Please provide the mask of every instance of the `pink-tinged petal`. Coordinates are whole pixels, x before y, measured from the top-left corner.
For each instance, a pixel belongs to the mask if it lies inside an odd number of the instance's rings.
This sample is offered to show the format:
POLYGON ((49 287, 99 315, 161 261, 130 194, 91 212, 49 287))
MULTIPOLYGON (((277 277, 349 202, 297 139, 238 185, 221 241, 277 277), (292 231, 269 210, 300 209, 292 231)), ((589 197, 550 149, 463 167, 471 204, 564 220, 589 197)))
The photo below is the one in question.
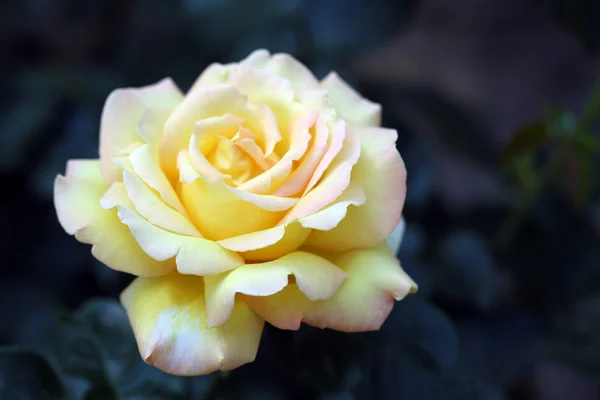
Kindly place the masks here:
POLYGON ((202 87, 195 91, 191 91, 179 105, 172 112, 165 124, 160 151, 161 166, 172 183, 176 182, 179 176, 177 169, 177 155, 183 149, 187 149, 191 136, 195 129, 196 122, 211 117, 232 114, 247 113, 247 101, 245 96, 234 87, 229 85, 217 85, 215 86, 202 87))
POLYGON ((378 126, 381 124, 381 106, 364 98, 344 81, 337 73, 331 72, 321 82, 321 86, 327 90, 329 99, 337 111, 339 116, 349 122, 361 125, 378 126))
POLYGON ((228 186, 221 181, 211 182, 204 180, 191 164, 186 150, 180 152, 179 161, 179 170, 181 174, 180 197, 187 210, 191 220, 194 224, 205 237, 214 240, 221 240, 274 227, 284 215, 286 211, 296 203, 297 199, 286 198, 248 193, 228 186))
POLYGON ((133 329, 140 353, 145 362, 173 375, 190 376, 207 374, 220 370, 231 370, 254 360, 257 352, 264 323, 242 300, 235 302, 230 318, 218 328, 209 328, 206 313, 204 286, 202 278, 173 274, 165 277, 155 278, 138 278, 121 294, 121 301, 126 310, 133 329))
POLYGON ((346 140, 347 132, 345 123, 341 120, 332 120, 328 122, 329 135, 327 149, 318 165, 317 166, 313 175, 304 191, 304 194, 308 193, 320 180, 335 158, 341 151, 344 146, 346 140))
POLYGON ((352 170, 352 181, 360 184, 365 192, 367 201, 362 207, 350 207, 346 216, 337 227, 329 231, 313 231, 306 244, 312 246, 332 251, 345 251, 358 248, 368 248, 384 240, 399 223, 406 193, 406 171, 403 161, 395 147, 397 136, 396 130, 371 127, 352 127, 360 138, 361 150, 361 157, 352 170))
POLYGON ((160 262, 153 259, 146 254, 136 242, 128 228, 119 221, 116 209, 106 210, 101 207, 101 198, 108 188, 100 169, 99 160, 69 161, 67 168, 67 177, 57 176, 54 188, 54 201, 59 221, 67 233, 74 234, 78 241, 92 245, 92 255, 112 269, 140 276, 153 276, 169 274, 175 269, 175 264, 171 262, 160 262))
POLYGON ((390 234, 386 239, 386 242, 393 254, 397 254, 401 246, 406 228, 406 224, 404 218, 401 218, 399 223, 390 234))
POLYGON ((356 136, 351 131, 347 131, 343 147, 339 154, 334 160, 318 184, 309 192, 301 198, 293 209, 284 217, 280 223, 285 224, 295 219, 299 219, 316 213, 335 201, 347 188, 350 183, 352 170, 360 156, 361 150, 360 144, 356 136))
POLYGON ((268 229, 262 231, 254 232, 222 240, 217 242, 224 247, 237 252, 247 261, 254 262, 259 262, 270 261, 276 259, 292 252, 299 248, 306 240, 310 234, 311 230, 303 226, 296 221, 286 225, 281 225, 268 229))
POLYGON ((124 171, 123 176, 123 182, 128 194, 138 213, 154 225, 177 234, 201 237, 201 235, 191 222, 183 215, 163 202, 160 197, 137 176, 129 171, 124 171))
POLYGON ((156 261, 165 261, 174 258, 177 269, 180 273, 201 276, 220 273, 237 267, 243 264, 243 259, 234 252, 225 249, 214 241, 198 237, 182 235, 165 230, 153 224, 138 214, 129 199, 124 185, 120 183, 114 183, 110 190, 104 196, 102 200, 102 206, 108 209, 117 207, 120 221, 129 228, 134 239, 144 252, 156 261))
POLYGON ((273 195, 286 196, 293 196, 306 189, 310 180, 313 177, 318 164, 322 159, 327 148, 328 132, 328 128, 324 119, 319 117, 314 126, 312 136, 312 144, 310 149, 302 160, 300 164, 278 188, 274 191, 273 195))
POLYGON ((356 250, 344 253, 318 253, 347 274, 347 277, 336 292, 329 299, 322 301, 312 301, 304 295, 297 285, 291 284, 281 291, 269 297, 246 296, 245 300, 256 312, 268 322, 281 329, 297 329, 297 325, 290 324, 290 315, 310 325, 321 328, 329 328, 346 332, 355 332, 370 331, 379 329, 393 308, 394 300, 400 300, 410 293, 416 292, 418 286, 401 268, 398 261, 384 243, 370 249, 356 250))
POLYGON ((302 218, 298 220, 303 227, 325 231, 333 229, 344 219, 347 214, 347 209, 351 206, 362 206, 366 201, 366 197, 359 183, 351 182, 344 192, 336 200, 333 204, 315 213, 302 218))
POLYGON ((310 129, 316 121, 317 117, 317 112, 310 112, 295 121, 290 130, 290 141, 289 148, 282 158, 268 170, 249 180, 238 186, 238 190, 259 194, 267 194, 273 186, 282 182, 290 173, 294 163, 302 158, 305 154, 311 139, 310 129))
POLYGON ((112 92, 108 97, 103 108, 100 125, 100 144, 99 148, 102 172, 109 183, 121 180, 121 172, 118 167, 113 164, 112 159, 118 156, 126 155, 144 142, 137 133, 137 125, 145 109, 156 109, 173 110, 183 99, 183 95, 171 79, 167 78, 155 84, 140 88, 134 88, 118 89, 112 92))
MULTIPOLYGON (((209 326, 213 327, 223 325, 229 318, 234 306, 236 293, 240 293, 253 296, 268 296, 280 291, 288 285, 289 276, 293 274, 297 286, 304 295, 312 301, 325 300, 331 297, 336 291, 347 275, 327 260, 314 254, 303 252, 294 252, 273 261, 257 264, 248 264, 227 273, 205 277, 207 314, 209 326)), ((298 326, 301 321, 297 321, 298 326)))

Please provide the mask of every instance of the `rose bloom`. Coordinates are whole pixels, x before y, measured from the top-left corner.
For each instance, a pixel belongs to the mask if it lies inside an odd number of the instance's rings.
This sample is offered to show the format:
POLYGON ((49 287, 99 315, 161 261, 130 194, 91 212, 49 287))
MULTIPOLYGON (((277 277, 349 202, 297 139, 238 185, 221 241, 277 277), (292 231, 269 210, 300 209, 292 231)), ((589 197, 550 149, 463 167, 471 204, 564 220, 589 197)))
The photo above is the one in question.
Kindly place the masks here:
POLYGON ((361 97, 334 72, 319 82, 305 66, 289 55, 256 51, 239 63, 209 65, 185 96, 170 78, 149 86, 114 90, 107 99, 101 116, 99 160, 69 160, 65 175, 55 177, 54 200, 60 225, 80 242, 91 244, 92 255, 111 268, 138 276, 121 295, 143 359, 161 370, 178 375, 196 375, 235 368, 255 359, 265 320, 277 328, 297 330, 302 322, 317 327, 352 332, 379 330, 396 301, 417 290, 415 282, 402 270, 395 254, 402 232, 401 214, 406 192, 406 168, 395 146, 397 131, 379 127, 381 107, 361 97), (391 238, 392 250, 385 241, 398 226, 391 238))

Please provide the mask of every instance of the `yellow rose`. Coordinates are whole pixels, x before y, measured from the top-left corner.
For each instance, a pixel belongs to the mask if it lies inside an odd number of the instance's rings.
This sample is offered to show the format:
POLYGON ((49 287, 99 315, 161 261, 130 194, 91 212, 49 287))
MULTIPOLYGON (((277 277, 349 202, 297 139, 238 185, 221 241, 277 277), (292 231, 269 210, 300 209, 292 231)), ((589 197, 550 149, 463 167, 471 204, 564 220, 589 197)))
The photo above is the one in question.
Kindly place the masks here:
POLYGON ((319 82, 305 66, 290 56, 258 50, 239 63, 208 66, 185 96, 169 78, 147 87, 115 90, 107 99, 101 119, 99 160, 69 160, 65 175, 56 177, 54 197, 58 218, 65 230, 79 241, 93 245, 92 254, 109 267, 138 276, 121 296, 144 360, 171 374, 195 375, 231 369, 254 360, 265 320, 280 329, 298 329, 302 321, 313 326, 351 332, 379 329, 396 301, 417 289, 385 242, 400 221, 406 188, 406 169, 395 147, 397 131, 380 127, 380 106, 363 98, 334 73, 319 82))

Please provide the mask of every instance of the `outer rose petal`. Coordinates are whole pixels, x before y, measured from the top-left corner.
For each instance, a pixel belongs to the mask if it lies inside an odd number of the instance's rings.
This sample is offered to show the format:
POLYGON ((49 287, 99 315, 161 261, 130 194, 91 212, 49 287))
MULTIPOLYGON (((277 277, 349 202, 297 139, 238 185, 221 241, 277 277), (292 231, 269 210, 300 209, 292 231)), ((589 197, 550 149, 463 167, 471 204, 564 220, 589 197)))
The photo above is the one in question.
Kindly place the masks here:
POLYGON ((183 99, 183 95, 170 78, 166 78, 156 84, 140 88, 134 88, 118 89, 112 92, 108 97, 103 108, 100 126, 100 144, 99 148, 102 172, 109 183, 120 180, 121 176, 121 170, 111 162, 114 157, 125 155, 143 143, 136 130, 137 124, 146 108, 173 110, 183 99))
POLYGON ((352 181, 360 184, 365 192, 367 201, 362 207, 350 207, 346 216, 337 227, 329 231, 314 231, 308 239, 305 245, 332 251, 346 251, 358 248, 368 248, 384 240, 399 223, 406 193, 406 170, 403 161, 395 147, 397 136, 396 130, 380 128, 355 126, 353 129, 359 137, 361 146, 361 156, 352 171, 352 181))
POLYGON ((170 273, 176 268, 173 261, 161 262, 157 261, 148 256, 139 246, 126 226, 119 221, 116 209, 106 210, 101 207, 100 200, 108 186, 105 182, 99 167, 99 160, 71 160, 67 165, 67 177, 57 176, 54 188, 54 201, 59 221, 67 233, 72 234, 81 242, 93 245, 92 253, 97 259, 113 269, 141 276, 151 276, 162 275, 170 273))
POLYGON ((301 320, 310 325, 321 328, 330 328, 341 331, 350 332, 370 331, 379 329, 393 308, 394 300, 400 300, 410 293, 414 293, 417 289, 415 282, 402 270, 397 259, 383 243, 373 248, 364 250, 356 250, 345 253, 318 253, 323 257, 330 261, 347 274, 347 278, 332 297, 323 301, 312 301, 302 294, 297 285, 290 284, 283 290, 269 297, 245 296, 246 302, 262 317, 268 322, 281 329, 298 329, 301 320))
POLYGON ((297 286, 306 297, 312 301, 329 299, 336 291, 347 275, 330 262, 323 258, 313 254, 304 252, 294 252, 275 260, 260 264, 248 264, 226 273, 209 277, 205 277, 207 313, 210 326, 219 326, 228 320, 234 306, 236 292, 254 296, 268 296, 280 291, 288 285, 288 277, 293 274, 297 286))
POLYGON ((182 235, 162 229, 145 219, 136 212, 133 204, 129 198, 123 183, 118 182, 113 184, 101 200, 101 205, 107 209, 117 207, 119 217, 122 223, 129 227, 131 233, 141 248, 151 257, 158 261, 168 260, 174 257, 179 273, 201 276, 220 273, 237 267, 243 264, 243 260, 239 255, 224 248, 214 241, 198 237, 182 235))
POLYGON ((206 374, 219 370, 231 370, 254 360, 257 352, 264 323, 242 300, 236 302, 231 315, 227 322, 218 328, 209 328, 207 321, 202 278, 175 274, 158 278, 138 278, 122 293, 121 300, 129 316, 142 358, 148 363, 168 373, 185 376, 206 374))
POLYGON ((334 72, 330 72, 321 82, 321 86, 328 90, 328 96, 331 102, 336 109, 339 116, 349 122, 361 125, 378 126, 381 124, 381 106, 364 98, 344 81, 334 72))
POLYGON ((287 54, 275 54, 271 55, 267 50, 261 49, 253 52, 245 59, 239 63, 240 68, 262 69, 281 77, 289 79, 290 83, 297 89, 310 89, 319 87, 319 82, 308 68, 303 64, 293 57, 287 54))

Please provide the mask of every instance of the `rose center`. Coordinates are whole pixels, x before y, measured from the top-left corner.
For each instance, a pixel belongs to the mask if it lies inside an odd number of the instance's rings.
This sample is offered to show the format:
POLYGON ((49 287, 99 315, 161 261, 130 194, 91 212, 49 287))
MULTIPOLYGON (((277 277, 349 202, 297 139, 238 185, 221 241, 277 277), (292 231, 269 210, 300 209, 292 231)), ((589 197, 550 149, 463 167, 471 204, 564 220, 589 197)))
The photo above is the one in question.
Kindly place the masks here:
POLYGON ((265 157, 263 149, 258 145, 252 132, 244 127, 240 126, 233 137, 229 137, 221 135, 216 135, 217 143, 204 155, 211 165, 221 173, 231 176, 230 182, 225 182, 235 186, 239 185, 255 177, 273 166, 280 159, 274 152, 267 157, 265 157))

